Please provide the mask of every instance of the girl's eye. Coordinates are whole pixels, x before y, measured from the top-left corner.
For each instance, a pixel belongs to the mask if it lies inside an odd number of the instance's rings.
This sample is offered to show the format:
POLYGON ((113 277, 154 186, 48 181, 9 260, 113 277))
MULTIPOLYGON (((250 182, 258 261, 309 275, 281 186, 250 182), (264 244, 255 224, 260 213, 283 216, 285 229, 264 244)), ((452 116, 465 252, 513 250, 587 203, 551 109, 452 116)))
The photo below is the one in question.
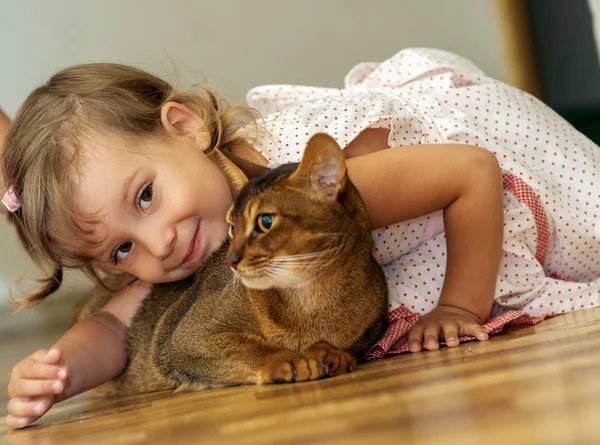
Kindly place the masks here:
POLYGON ((228 231, 229 238, 233 239, 234 235, 235 230, 233 225, 230 225, 229 228, 229 233, 228 231))
POLYGON ((260 214, 257 218, 257 231, 264 233, 271 229, 273 221, 273 215, 271 214, 260 214))
POLYGON ((147 210, 149 207, 152 201, 153 194, 152 189, 152 184, 151 184, 146 187, 145 187, 140 195, 139 200, 139 204, 142 209, 143 210, 147 210))
POLYGON ((129 254, 133 245, 131 242, 124 242, 116 249, 113 255, 113 259, 116 264, 117 264, 125 259, 129 254))

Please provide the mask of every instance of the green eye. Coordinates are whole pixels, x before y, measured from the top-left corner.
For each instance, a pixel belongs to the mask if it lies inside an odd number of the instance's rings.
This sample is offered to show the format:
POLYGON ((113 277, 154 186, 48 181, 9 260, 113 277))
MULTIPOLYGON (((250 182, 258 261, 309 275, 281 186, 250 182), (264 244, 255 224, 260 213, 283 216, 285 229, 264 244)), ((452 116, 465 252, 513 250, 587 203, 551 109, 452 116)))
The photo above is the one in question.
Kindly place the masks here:
POLYGON ((271 214, 262 214, 257 217, 257 230, 260 232, 265 233, 269 230, 271 229, 273 221, 273 215, 271 214))

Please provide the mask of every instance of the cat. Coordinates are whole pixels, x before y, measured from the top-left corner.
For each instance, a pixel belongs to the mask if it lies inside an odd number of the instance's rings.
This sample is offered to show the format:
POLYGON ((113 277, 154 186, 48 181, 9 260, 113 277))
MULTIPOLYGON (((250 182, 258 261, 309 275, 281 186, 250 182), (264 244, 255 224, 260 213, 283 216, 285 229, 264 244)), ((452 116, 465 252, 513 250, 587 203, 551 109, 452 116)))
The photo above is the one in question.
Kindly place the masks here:
POLYGON ((228 176, 241 190, 226 217, 230 227, 229 238, 194 275, 179 282, 155 285, 151 295, 143 301, 132 322, 127 341, 129 363, 123 373, 113 380, 112 393, 125 394, 170 389, 200 389, 242 384, 261 384, 306 381, 350 372, 384 331, 388 304, 387 286, 383 270, 372 257, 373 243, 369 218, 363 202, 348 176, 343 151, 331 137, 319 133, 310 139, 301 163, 284 165, 248 182, 243 172, 221 154, 220 159, 228 176))

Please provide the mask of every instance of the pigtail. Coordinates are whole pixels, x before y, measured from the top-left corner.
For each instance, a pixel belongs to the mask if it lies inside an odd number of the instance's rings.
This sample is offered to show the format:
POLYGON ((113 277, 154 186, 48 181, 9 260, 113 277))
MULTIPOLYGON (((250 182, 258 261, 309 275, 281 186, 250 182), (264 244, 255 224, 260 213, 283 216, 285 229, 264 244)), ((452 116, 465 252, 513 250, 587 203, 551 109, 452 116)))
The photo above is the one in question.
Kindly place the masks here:
POLYGON ((54 262, 47 259, 43 260, 39 254, 39 250, 34 248, 31 242, 32 240, 26 236, 27 230, 24 220, 23 209, 22 207, 14 212, 10 212, 7 216, 8 220, 15 228, 23 247, 32 261, 39 267, 50 262, 54 271, 48 277, 34 280, 35 283, 41 284, 40 288, 30 291, 17 291, 21 296, 16 298, 13 288, 16 288, 16 282, 21 277, 17 277, 10 285, 8 289, 9 302, 19 311, 29 309, 35 307, 47 297, 57 291, 60 287, 63 281, 63 267, 54 262))
POLYGON ((16 308, 19 311, 32 308, 42 302, 45 298, 58 290, 63 280, 63 267, 57 266, 51 276, 41 279, 35 281, 43 285, 40 288, 34 291, 26 291, 20 292, 25 296, 18 298, 14 298, 12 291, 12 284, 9 288, 9 300, 16 308))

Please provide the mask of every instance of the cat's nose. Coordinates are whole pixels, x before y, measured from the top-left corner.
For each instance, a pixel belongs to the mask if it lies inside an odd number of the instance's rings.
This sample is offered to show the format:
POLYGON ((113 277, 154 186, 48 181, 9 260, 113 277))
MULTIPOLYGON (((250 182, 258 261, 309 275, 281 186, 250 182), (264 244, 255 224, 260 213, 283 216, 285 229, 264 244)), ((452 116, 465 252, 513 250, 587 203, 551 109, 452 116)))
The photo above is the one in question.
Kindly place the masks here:
POLYGON ((237 266, 240 261, 241 261, 242 257, 240 253, 235 251, 230 253, 227 256, 227 264, 231 267, 237 270, 237 266))

